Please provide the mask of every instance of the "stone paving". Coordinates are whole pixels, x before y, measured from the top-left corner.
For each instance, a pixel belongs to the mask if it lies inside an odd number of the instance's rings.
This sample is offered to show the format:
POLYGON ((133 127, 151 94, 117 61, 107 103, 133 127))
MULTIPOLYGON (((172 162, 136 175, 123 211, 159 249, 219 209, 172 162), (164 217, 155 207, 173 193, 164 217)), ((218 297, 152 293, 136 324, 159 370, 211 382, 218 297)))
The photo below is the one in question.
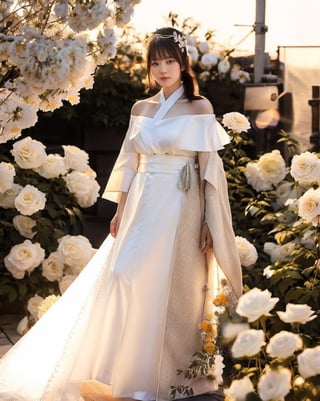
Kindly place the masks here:
POLYGON ((17 315, 0 314, 0 357, 2 357, 10 348, 20 337, 16 331, 17 325, 21 317, 17 315))
MULTIPOLYGON (((17 325, 21 318, 21 316, 17 315, 12 315, 0 314, 0 359, 20 337, 16 331, 17 325)), ((183 399, 186 401, 224 401, 224 396, 220 394, 216 393, 214 394, 207 394, 199 396, 187 398, 183 399)))

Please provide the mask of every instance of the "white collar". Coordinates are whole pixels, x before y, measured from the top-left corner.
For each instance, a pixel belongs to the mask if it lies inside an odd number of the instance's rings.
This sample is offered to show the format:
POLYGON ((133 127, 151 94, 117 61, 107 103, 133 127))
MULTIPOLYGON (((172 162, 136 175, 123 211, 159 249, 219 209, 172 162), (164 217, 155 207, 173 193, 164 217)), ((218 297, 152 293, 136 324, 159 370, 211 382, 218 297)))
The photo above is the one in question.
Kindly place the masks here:
POLYGON ((160 107, 153 117, 154 120, 158 120, 162 119, 169 110, 175 103, 183 94, 184 92, 184 88, 182 84, 177 90, 175 90, 166 100, 163 92, 163 88, 160 92, 160 107))

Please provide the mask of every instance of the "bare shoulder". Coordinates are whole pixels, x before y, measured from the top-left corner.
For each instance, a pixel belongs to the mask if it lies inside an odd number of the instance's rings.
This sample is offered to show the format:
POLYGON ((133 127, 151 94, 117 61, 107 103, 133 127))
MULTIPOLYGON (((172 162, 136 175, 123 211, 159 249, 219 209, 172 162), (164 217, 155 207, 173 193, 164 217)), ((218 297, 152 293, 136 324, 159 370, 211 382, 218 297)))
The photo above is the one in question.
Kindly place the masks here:
POLYGON ((214 111, 211 103, 207 98, 203 97, 193 101, 192 104, 192 105, 194 109, 194 114, 213 114, 214 111))
POLYGON ((152 113, 152 109, 157 106, 157 100, 156 96, 152 96, 152 97, 145 99, 140 100, 136 101, 132 107, 131 112, 132 115, 146 115, 150 114, 151 111, 152 113))
POLYGON ((142 99, 144 100, 139 100, 133 104, 131 111, 131 114, 136 115, 138 115, 142 113, 140 112, 144 109, 146 100, 142 99))

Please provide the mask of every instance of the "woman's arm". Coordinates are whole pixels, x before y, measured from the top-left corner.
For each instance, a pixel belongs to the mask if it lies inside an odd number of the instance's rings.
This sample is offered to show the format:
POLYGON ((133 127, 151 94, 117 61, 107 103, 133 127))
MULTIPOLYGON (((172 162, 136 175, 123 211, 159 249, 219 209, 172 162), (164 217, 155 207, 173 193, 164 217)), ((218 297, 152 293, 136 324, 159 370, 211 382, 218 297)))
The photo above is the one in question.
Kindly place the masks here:
POLYGON ((114 237, 116 237, 118 232, 119 226, 121 221, 124 208, 127 198, 128 193, 126 192, 122 192, 121 195, 120 201, 119 201, 116 212, 110 223, 110 234, 114 237))

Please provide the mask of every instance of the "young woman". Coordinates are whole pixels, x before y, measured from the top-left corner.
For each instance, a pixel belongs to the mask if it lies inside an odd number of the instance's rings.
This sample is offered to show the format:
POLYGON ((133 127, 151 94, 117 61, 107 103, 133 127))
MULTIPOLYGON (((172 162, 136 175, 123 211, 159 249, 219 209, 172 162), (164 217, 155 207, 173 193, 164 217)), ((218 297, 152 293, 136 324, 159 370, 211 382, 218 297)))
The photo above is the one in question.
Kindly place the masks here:
MULTIPOLYGON (((240 297, 242 290, 241 268, 232 227, 226 180, 221 159, 217 153, 230 139, 215 119, 210 102, 197 94, 195 81, 190 68, 185 38, 182 33, 173 28, 161 28, 152 35, 147 51, 147 68, 150 85, 160 89, 156 95, 133 105, 128 131, 103 195, 107 199, 118 203, 117 211, 111 222, 109 235, 88 265, 60 299, 16 345, 0 360, 0 399, 19 401, 60 401, 103 400, 113 397, 143 400, 169 400, 171 387, 185 383, 176 371, 187 367, 194 353, 201 349, 199 325, 203 317, 207 283, 219 283, 219 269, 212 266, 218 264, 236 297, 240 297)), ((194 380, 192 384, 195 395, 214 391, 210 380, 203 378, 194 380)))

